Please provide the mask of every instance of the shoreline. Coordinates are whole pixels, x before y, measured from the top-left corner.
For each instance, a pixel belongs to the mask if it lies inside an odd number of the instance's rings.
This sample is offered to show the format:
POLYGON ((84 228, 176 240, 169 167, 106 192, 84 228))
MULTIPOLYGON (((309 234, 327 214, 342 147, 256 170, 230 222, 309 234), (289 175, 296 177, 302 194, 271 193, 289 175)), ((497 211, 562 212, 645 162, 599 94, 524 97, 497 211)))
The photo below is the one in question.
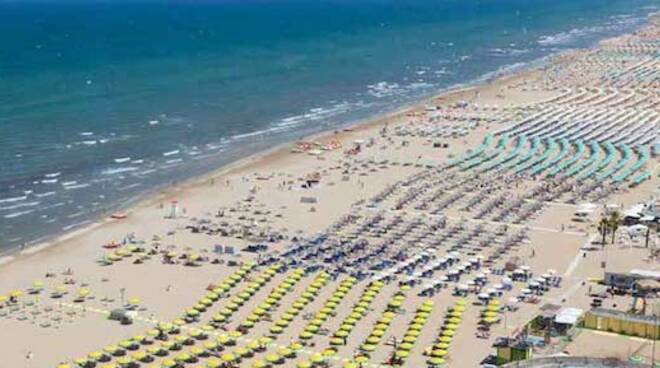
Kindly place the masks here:
MULTIPOLYGON (((529 62, 529 67, 486 78, 482 76, 469 83, 461 83, 435 93, 430 97, 407 104, 402 107, 387 113, 380 113, 367 118, 337 126, 333 128, 279 144, 271 148, 256 152, 223 165, 219 167, 210 169, 205 173, 187 178, 164 188, 157 188, 135 199, 125 206, 119 205, 110 212, 88 220, 82 227, 65 230, 55 234, 45 236, 24 247, 16 247, 0 252, 0 266, 31 257, 43 251, 55 248, 65 242, 86 234, 98 228, 116 221, 122 221, 110 218, 110 214, 119 212, 128 215, 137 210, 153 204, 166 197, 171 197, 179 193, 196 188, 204 184, 210 179, 237 171, 247 169, 261 161, 265 161, 271 156, 286 153, 290 150, 291 145, 298 141, 309 141, 327 138, 342 132, 365 130, 375 126, 382 125, 391 120, 399 118, 410 112, 438 99, 448 99, 497 82, 503 82, 509 79, 522 77, 528 73, 537 72, 549 62, 551 58, 566 53, 574 52, 583 49, 575 49, 560 52, 529 62), (539 62, 543 65, 533 65, 539 62)), ((484 74, 498 73, 495 71, 484 74)))
POLYGON ((115 213, 120 212, 128 215, 136 210, 153 204, 159 200, 196 188, 212 178, 229 174, 235 171, 248 169, 252 165, 266 160, 270 157, 287 152, 291 145, 298 141, 308 141, 326 138, 348 130, 357 131, 384 124, 388 121, 399 118, 412 111, 419 109, 436 100, 449 100, 458 95, 499 83, 504 83, 510 79, 523 78, 528 74, 539 72, 552 63, 553 59, 566 57, 593 49, 605 41, 632 34, 647 26, 652 19, 656 17, 656 13, 649 13, 646 21, 638 25, 636 29, 611 37, 604 37, 588 47, 576 48, 558 51, 534 60, 506 65, 466 82, 452 85, 432 93, 428 96, 405 104, 388 112, 381 112, 365 118, 340 124, 332 128, 284 142, 267 149, 252 153, 238 159, 214 168, 209 168, 206 172, 183 179, 172 184, 164 184, 134 198, 123 205, 118 205, 110 211, 83 221, 84 225, 80 227, 74 224, 72 229, 60 231, 26 243, 27 247, 17 246, 0 252, 0 267, 19 260, 31 257, 45 250, 54 248, 67 241, 86 234, 100 227, 116 221, 109 216, 115 213))

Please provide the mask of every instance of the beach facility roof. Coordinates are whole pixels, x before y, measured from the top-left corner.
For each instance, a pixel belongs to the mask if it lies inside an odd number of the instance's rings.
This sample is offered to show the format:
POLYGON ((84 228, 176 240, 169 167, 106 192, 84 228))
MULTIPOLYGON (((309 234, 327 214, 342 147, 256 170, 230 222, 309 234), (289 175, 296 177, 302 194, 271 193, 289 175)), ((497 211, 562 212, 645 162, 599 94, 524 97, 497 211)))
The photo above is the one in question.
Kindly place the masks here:
POLYGON ((637 276, 644 279, 651 279, 660 281, 660 271, 642 270, 638 269, 634 269, 630 271, 630 274, 637 276))
POLYGON ((560 310, 555 317, 555 322, 560 324, 564 324, 575 325, 579 319, 584 313, 582 309, 570 307, 565 307, 560 310))

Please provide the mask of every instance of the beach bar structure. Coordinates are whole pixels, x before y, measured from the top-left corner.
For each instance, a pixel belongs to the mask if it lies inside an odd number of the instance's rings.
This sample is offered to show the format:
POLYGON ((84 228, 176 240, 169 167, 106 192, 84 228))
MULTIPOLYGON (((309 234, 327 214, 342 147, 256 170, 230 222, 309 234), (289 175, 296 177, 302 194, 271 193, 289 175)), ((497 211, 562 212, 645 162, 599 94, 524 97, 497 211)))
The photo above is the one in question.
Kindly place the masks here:
POLYGON ((498 365, 505 364, 510 362, 527 360, 532 358, 532 345, 518 339, 514 339, 503 337, 499 337, 492 346, 496 349, 496 360, 498 365))
POLYGON ((660 340, 660 326, 658 317, 645 315, 632 314, 620 311, 602 308, 594 308, 586 313, 583 322, 585 328, 644 338, 660 340))

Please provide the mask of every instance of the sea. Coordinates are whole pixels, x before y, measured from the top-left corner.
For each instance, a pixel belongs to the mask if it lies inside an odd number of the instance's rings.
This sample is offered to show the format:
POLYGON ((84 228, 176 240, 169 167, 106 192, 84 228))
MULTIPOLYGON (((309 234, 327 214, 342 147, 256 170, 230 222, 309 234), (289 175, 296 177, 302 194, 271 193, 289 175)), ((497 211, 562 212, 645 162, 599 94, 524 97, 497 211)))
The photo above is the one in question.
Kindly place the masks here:
POLYGON ((336 129, 398 109, 444 90, 476 83, 543 62, 549 56, 567 50, 591 46, 604 38, 636 30, 660 7, 659 0, 157 0, 0 0, 0 254, 39 243, 131 205, 141 197, 210 171, 241 158, 320 131, 336 129))

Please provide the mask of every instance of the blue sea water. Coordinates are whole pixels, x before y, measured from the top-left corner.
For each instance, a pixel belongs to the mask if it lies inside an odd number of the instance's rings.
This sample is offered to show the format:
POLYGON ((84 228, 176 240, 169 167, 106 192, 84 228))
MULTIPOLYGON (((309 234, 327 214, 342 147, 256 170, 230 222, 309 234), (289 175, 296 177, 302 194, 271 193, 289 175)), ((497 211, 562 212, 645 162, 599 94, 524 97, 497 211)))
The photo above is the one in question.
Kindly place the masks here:
POLYGON ((571 48, 588 46, 603 38, 637 29, 660 4, 659 0, 269 0, 164 1, 160 0, 86 1, 80 0, 0 1, 0 251, 75 228, 159 188, 212 169, 246 155, 315 132, 337 127, 403 106, 452 86, 471 82, 571 48))

